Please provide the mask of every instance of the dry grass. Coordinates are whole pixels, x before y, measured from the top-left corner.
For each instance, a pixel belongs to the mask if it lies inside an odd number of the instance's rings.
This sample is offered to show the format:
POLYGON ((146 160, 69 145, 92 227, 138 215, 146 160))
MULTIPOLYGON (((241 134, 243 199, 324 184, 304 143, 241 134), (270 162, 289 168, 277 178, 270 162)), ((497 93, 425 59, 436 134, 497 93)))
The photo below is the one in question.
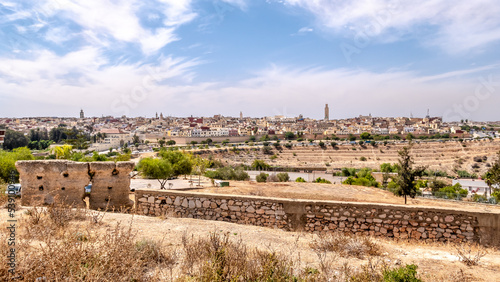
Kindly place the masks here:
POLYGON ((333 233, 321 234, 311 243, 311 248, 318 252, 334 252, 343 257, 354 257, 362 259, 366 256, 380 256, 382 253, 381 246, 375 242, 372 238, 364 236, 358 236, 337 232, 333 233))
POLYGON ((477 244, 465 243, 464 244, 460 244, 455 246, 456 255, 458 256, 460 261, 464 263, 465 265, 470 266, 478 265, 480 261, 487 253, 486 249, 482 246, 477 244))
MULTIPOLYGON (((110 225, 94 218, 102 219, 102 215, 97 216, 95 211, 71 208, 57 204, 49 207, 34 207, 27 210, 19 219, 19 225, 23 227, 18 231, 16 239, 16 276, 9 274, 6 259, 8 252, 6 228, 2 227, 0 234, 1 253, 0 280, 5 281, 13 279, 24 281, 381 281, 385 271, 390 268, 380 260, 375 261, 369 260, 368 264, 358 267, 345 263, 340 267, 332 260, 323 260, 322 265, 303 263, 296 254, 300 236, 286 248, 277 250, 270 244, 264 248, 251 247, 245 243, 242 237, 232 233, 214 230, 207 235, 197 237, 183 233, 181 246, 168 245, 162 240, 147 238, 139 238, 133 228, 134 220, 124 226, 120 222, 110 225)), ((349 257, 380 256, 381 247, 369 238, 335 234, 337 235, 319 237, 310 245, 320 253, 335 254, 329 258, 336 258, 337 254, 349 257)))

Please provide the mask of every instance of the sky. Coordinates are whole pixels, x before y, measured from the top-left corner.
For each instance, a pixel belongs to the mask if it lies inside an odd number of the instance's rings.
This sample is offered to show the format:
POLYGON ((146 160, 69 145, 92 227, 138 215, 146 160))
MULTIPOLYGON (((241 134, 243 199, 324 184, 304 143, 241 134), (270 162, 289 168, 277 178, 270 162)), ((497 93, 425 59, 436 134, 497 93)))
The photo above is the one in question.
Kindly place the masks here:
POLYGON ((1 0, 0 5, 0 117, 23 117, 46 116, 77 117, 82 108, 87 116, 153 116, 157 113, 166 116, 240 116, 258 117, 281 115, 289 117, 303 116, 318 119, 324 118, 324 105, 329 104, 331 120, 367 115, 387 117, 424 117, 429 109, 430 116, 441 116, 446 121, 472 120, 481 121, 500 120, 500 6, 497 0, 433 0, 421 1, 399 0, 199 0, 96 0, 76 1, 68 0, 22 1, 1 0))

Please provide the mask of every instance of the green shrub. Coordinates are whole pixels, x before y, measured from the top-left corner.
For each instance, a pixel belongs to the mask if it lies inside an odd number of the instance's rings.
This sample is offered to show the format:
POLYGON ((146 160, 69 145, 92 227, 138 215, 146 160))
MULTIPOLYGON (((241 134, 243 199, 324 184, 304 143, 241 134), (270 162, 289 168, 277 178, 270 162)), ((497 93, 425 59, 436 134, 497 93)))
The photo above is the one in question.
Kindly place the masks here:
POLYGON ((261 174, 260 172, 260 174, 256 176, 256 181, 259 182, 266 182, 269 175, 267 174, 262 172, 261 174))
POLYGON ((360 161, 366 161, 367 160, 366 157, 362 156, 361 158, 360 156, 360 161))
POLYGON ((240 181, 249 180, 249 175, 242 169, 244 168, 239 167, 235 169, 229 166, 219 168, 213 171, 207 171, 205 172, 205 176, 212 179, 229 180, 233 180, 240 181))
POLYGON ((452 186, 448 186, 440 189, 436 192, 435 191, 434 196, 441 198, 451 199, 460 198, 466 197, 468 193, 468 190, 464 189, 462 189, 461 185, 458 183, 452 186))
POLYGON ((423 281, 416 277, 417 273, 417 270, 418 266, 411 264, 412 265, 407 265, 392 269, 388 269, 383 271, 383 281, 386 282, 418 282, 423 281))
POLYGON ((254 160, 251 166, 252 169, 259 170, 266 170, 270 168, 270 165, 265 162, 262 160, 257 159, 255 160, 254 160))
POLYGON ((331 182, 327 180, 320 177, 319 177, 312 182, 314 183, 322 183, 331 184, 331 182))
POLYGON ((483 196, 485 195, 474 194, 473 196, 472 194, 472 201, 477 202, 486 202, 488 201, 487 197, 483 196))
POLYGON ((306 182, 306 180, 304 178, 300 177, 299 177, 294 181, 297 182, 306 182))
POLYGON ((288 174, 289 173, 279 173, 278 172, 277 177, 280 183, 281 182, 288 182, 290 178, 288 174))

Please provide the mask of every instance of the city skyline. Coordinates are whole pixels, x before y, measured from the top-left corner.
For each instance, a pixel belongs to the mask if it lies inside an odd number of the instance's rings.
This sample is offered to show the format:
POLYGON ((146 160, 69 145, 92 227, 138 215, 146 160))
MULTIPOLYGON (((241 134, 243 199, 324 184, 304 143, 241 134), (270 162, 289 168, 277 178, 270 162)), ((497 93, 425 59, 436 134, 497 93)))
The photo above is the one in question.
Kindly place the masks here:
POLYGON ((500 54, 494 51, 500 46, 500 7, 492 0, 475 3, 468 1, 434 1, 430 4, 383 0, 352 3, 348 1, 304 1, 300 0, 268 1, 227 0, 221 1, 158 0, 146 2, 123 0, 113 2, 89 1, 78 3, 74 1, 56 1, 41 3, 34 1, 4 1, 0 6, 0 60, 0 117, 76 116, 82 107, 86 116, 149 116, 160 111, 166 116, 212 116, 218 114, 237 117, 241 110, 245 116, 257 117, 281 115, 291 117, 301 115, 319 120, 324 118, 324 104, 330 105, 329 119, 341 119, 369 113, 375 116, 425 116, 425 111, 430 107, 432 116, 441 116, 446 121, 474 120, 479 121, 498 120, 497 107, 500 103, 500 54))

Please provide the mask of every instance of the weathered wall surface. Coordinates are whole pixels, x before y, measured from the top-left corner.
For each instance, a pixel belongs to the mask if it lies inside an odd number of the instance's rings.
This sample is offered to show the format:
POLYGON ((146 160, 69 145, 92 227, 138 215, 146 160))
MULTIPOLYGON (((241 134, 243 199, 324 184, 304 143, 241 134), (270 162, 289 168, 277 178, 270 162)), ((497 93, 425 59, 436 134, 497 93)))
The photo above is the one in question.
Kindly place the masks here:
POLYGON ((133 206, 133 201, 131 201, 129 197, 130 187, 130 179, 129 174, 135 166, 133 162, 117 162, 116 164, 113 162, 94 162, 89 163, 90 169, 90 173, 92 176, 92 190, 89 201, 91 209, 118 209, 122 207, 126 207, 129 208, 133 206))
POLYGON ((61 160, 50 160, 46 161, 20 161, 16 162, 16 167, 20 174, 20 178, 22 187, 22 193, 21 204, 27 206, 46 204, 52 204, 57 198, 70 205, 82 207, 86 204, 83 202, 85 185, 89 184, 90 178, 88 174, 88 164, 61 160))
POLYGON ((137 214, 158 216, 165 215, 223 221, 278 228, 288 230, 302 230, 316 233, 337 231, 376 236, 431 241, 477 242, 486 245, 500 246, 500 214, 462 211, 448 209, 380 204, 356 203, 325 201, 294 200, 245 196, 191 193, 172 191, 162 191, 136 190, 136 210, 137 214))
POLYGON ((52 204, 57 199, 69 205, 77 207, 84 207, 85 187, 92 181, 93 185, 90 197, 90 208, 109 208, 132 207, 133 203, 129 198, 130 180, 129 173, 134 167, 134 162, 106 162, 84 163, 61 160, 35 160, 33 161, 20 161, 16 162, 16 167, 19 171, 22 188, 21 199, 21 204, 27 206, 46 204, 52 204))

